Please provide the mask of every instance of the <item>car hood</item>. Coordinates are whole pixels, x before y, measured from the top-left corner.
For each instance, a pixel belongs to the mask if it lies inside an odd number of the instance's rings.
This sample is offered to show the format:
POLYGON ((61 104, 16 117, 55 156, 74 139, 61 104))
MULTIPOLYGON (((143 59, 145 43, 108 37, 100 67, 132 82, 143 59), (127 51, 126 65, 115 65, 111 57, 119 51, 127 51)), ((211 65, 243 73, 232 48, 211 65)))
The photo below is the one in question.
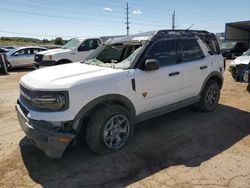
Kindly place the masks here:
POLYGON ((241 57, 237 57, 234 61, 235 66, 236 65, 243 64, 249 64, 250 62, 250 56, 239 56, 241 57))
POLYGON ((46 55, 55 55, 61 53, 71 52, 73 50, 68 49, 64 49, 60 48, 59 49, 55 49, 47 50, 40 52, 37 54, 46 55))
POLYGON ((80 63, 74 63, 50 67, 36 70, 26 75, 21 78, 20 83, 24 86, 34 90, 38 90, 42 91, 44 90, 48 91, 59 90, 68 90, 80 87, 87 87, 105 83, 106 82, 114 82, 121 79, 128 74, 128 70, 119 70, 110 68, 102 67, 80 63))

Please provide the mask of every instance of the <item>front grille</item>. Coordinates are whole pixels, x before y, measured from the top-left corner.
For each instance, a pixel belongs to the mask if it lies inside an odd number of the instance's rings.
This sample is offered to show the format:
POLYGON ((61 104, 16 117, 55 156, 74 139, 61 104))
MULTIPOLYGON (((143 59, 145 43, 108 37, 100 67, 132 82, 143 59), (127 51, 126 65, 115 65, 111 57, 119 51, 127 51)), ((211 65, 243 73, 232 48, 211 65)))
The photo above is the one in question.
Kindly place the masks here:
POLYGON ((18 102, 19 105, 25 116, 27 117, 27 116, 29 112, 23 105, 21 102, 18 102))
POLYGON ((27 107, 28 109, 32 109, 32 102, 31 100, 33 95, 31 90, 30 90, 26 88, 21 85, 20 86, 20 99, 21 103, 27 107))
POLYGON ((34 58, 34 61, 40 63, 38 62, 42 62, 43 55, 39 54, 36 54, 34 58))

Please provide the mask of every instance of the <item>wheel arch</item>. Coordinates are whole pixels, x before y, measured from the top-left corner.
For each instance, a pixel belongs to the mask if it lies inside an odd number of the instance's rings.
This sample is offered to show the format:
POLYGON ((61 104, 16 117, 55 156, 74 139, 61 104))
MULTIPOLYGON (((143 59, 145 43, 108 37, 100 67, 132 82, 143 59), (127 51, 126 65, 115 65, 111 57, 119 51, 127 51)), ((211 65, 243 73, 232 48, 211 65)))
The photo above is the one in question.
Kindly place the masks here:
POLYGON ((56 65, 58 65, 62 63, 63 61, 63 64, 67 63, 71 63, 72 61, 68 59, 58 59, 60 60, 56 61, 56 65))
POLYGON ((204 82, 200 91, 200 95, 203 90, 206 84, 209 80, 213 80, 217 82, 218 82, 220 89, 222 88, 223 84, 223 80, 224 80, 221 74, 221 73, 214 71, 215 72, 211 72, 207 77, 204 82))
MULTIPOLYGON (((126 97, 122 95, 116 94, 108 94, 94 99, 84 106, 77 114, 75 118, 75 120, 80 120, 78 119, 84 120, 88 119, 91 115, 91 113, 97 109, 98 109, 107 105, 116 104, 120 105, 127 109, 130 112, 132 121, 135 117, 136 113, 135 108, 132 102, 126 97)), ((79 132, 82 126, 82 124, 80 125, 78 125, 78 131, 76 132, 79 132)))

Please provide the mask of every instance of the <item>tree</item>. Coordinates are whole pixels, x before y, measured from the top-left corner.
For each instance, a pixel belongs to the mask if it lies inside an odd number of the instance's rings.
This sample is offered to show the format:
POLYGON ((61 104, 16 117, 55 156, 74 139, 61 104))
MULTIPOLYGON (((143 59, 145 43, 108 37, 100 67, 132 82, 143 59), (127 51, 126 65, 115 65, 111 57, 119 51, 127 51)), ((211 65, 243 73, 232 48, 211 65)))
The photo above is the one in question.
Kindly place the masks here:
POLYGON ((64 43, 63 39, 61 37, 57 37, 56 39, 55 37, 55 41, 54 44, 57 45, 63 45, 64 43))
POLYGON ((47 39, 43 39, 42 42, 45 43, 49 43, 49 40, 47 39))

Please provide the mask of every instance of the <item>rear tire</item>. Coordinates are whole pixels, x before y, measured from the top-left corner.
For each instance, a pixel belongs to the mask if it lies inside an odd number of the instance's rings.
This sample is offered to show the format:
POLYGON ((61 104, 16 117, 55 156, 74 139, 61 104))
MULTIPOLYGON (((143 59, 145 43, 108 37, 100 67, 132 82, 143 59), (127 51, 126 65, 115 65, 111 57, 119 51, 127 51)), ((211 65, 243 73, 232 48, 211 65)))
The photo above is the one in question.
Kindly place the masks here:
POLYGON ((208 112, 212 111, 217 107, 220 96, 220 88, 218 82, 217 82, 213 80, 209 80, 206 84, 202 92, 200 102, 199 100, 198 106, 199 110, 201 110, 203 112, 208 112))
POLYGON ((118 105, 109 105, 111 106, 106 106, 94 112, 89 121, 87 126, 86 135, 86 141, 90 149, 94 152, 100 154, 116 151, 120 149, 127 143, 133 132, 133 127, 130 115, 126 108, 118 105))

